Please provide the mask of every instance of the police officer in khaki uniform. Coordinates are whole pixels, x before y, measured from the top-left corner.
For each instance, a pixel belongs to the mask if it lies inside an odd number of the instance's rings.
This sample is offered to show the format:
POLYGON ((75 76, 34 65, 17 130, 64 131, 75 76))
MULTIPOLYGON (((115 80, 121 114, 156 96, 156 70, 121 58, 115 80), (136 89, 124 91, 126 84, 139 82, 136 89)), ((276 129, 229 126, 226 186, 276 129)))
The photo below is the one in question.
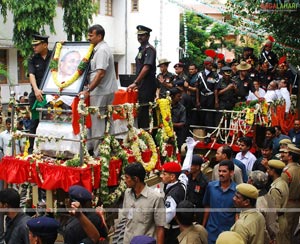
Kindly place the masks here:
POLYGON ((259 193, 256 204, 256 208, 262 213, 265 218, 266 224, 267 233, 266 234, 270 240, 274 242, 276 238, 276 236, 279 230, 279 226, 277 213, 274 211, 268 211, 268 209, 273 209, 275 208, 275 204, 273 199, 268 193, 267 188, 268 178, 267 174, 259 170, 256 170, 249 173, 248 183, 253 185, 258 189, 259 193))
POLYGON ((264 217, 259 211, 255 209, 256 201, 258 197, 259 193, 256 187, 250 184, 244 183, 237 185, 235 195, 233 198, 234 203, 237 208, 242 209, 238 219, 235 224, 231 227, 231 231, 239 233, 243 239, 245 243, 250 244, 261 244, 265 243, 266 226, 264 217))
POLYGON ((285 234, 287 227, 287 222, 283 210, 286 207, 289 195, 289 190, 288 185, 285 181, 281 176, 283 169, 285 165, 282 161, 278 160, 269 160, 268 163, 268 167, 267 172, 273 181, 271 185, 271 187, 268 194, 270 194, 273 198, 275 203, 275 207, 280 210, 277 211, 278 216, 279 228, 279 232, 277 233, 276 242, 278 244, 285 244, 289 242, 286 239, 285 234))
POLYGON ((288 144, 292 144, 291 140, 286 138, 279 141, 280 148, 279 149, 279 153, 275 155, 276 157, 281 159, 281 154, 280 149, 284 149, 287 148, 288 144))
MULTIPOLYGON (((286 165, 281 176, 288 184, 289 188, 289 198, 286 207, 289 208, 299 208, 300 204, 300 167, 298 163, 299 159, 300 149, 296 148, 295 144, 288 144, 286 149, 280 149, 281 155, 282 160, 286 165)), ((287 234, 287 239, 292 242, 295 231, 299 222, 300 213, 296 211, 294 212, 286 212, 285 215, 287 220, 288 226, 286 234, 287 234)))

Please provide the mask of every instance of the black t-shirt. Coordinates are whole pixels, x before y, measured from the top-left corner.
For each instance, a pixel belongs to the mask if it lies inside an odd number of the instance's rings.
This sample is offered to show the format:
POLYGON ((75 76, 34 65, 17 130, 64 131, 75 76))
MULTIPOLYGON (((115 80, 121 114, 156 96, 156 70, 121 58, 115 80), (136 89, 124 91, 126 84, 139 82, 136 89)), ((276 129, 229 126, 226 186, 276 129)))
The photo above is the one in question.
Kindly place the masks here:
POLYGON ((249 95, 249 91, 252 91, 254 93, 255 91, 252 80, 248 77, 244 78, 246 79, 241 80, 240 76, 236 76, 235 82, 237 87, 237 91, 236 94, 238 102, 245 101, 246 101, 246 97, 249 95))
POLYGON ((44 60, 40 54, 36 54, 29 60, 28 65, 28 73, 30 74, 34 74, 36 79, 37 85, 39 87, 40 87, 43 77, 49 63, 51 57, 52 51, 49 51, 49 49, 46 57, 44 60))

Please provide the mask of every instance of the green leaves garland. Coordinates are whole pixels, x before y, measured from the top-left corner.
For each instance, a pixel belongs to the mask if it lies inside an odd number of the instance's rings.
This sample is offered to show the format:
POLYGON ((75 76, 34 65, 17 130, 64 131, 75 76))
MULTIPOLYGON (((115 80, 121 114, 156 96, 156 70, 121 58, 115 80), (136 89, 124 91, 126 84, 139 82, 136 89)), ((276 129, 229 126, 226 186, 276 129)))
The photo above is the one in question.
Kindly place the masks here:
POLYGON ((106 134, 102 142, 99 146, 100 157, 101 163, 101 167, 100 192, 101 196, 100 197, 105 207, 106 206, 111 205, 117 201, 126 189, 124 174, 124 169, 128 164, 128 157, 125 151, 121 146, 117 139, 109 134, 106 134), (120 183, 114 192, 110 193, 107 185, 108 181, 109 173, 109 164, 113 153, 116 157, 122 160, 121 177, 120 183))

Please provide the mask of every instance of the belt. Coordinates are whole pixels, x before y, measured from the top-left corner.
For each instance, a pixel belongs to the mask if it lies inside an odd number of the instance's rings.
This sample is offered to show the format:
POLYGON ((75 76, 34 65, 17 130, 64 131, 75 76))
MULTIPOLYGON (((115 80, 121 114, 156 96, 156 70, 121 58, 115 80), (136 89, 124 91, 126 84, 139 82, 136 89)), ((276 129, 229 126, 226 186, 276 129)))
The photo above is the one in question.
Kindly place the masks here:
POLYGON ((200 91, 201 95, 205 96, 209 96, 213 94, 214 94, 214 92, 210 92, 206 93, 201 92, 200 91))

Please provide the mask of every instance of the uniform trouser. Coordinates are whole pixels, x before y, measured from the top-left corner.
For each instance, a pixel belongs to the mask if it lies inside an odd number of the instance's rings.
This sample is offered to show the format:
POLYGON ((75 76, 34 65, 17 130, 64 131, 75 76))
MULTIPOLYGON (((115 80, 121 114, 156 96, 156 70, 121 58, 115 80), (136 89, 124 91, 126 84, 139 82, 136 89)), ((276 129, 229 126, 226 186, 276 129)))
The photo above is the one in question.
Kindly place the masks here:
MULTIPOLYGON (((36 130, 38 126, 40 120, 31 118, 31 122, 29 130, 29 133, 34 134, 36 134, 36 130)), ((32 91, 29 95, 29 100, 30 108, 31 110, 36 100, 36 98, 34 92, 32 91)), ((28 149, 28 153, 29 151, 30 155, 33 151, 34 145, 34 137, 30 137, 29 140, 30 145, 28 149)))
MULTIPOLYGON (((205 126, 214 127, 215 125, 215 112, 201 111, 200 114, 200 125, 205 126)), ((212 95, 206 96, 200 95, 200 105, 202 109, 214 109, 215 102, 215 98, 213 94, 212 95)), ((212 131, 212 129, 207 129, 207 131, 212 131)))
POLYGON ((279 231, 276 236, 276 244, 289 244, 289 243, 286 237, 287 224, 287 220, 286 219, 285 214, 281 215, 278 218, 279 227, 279 231))
POLYGON ((177 239, 177 238, 180 233, 180 231, 179 226, 178 228, 172 229, 166 229, 165 227, 165 236, 164 243, 167 244, 177 244, 179 243, 177 239))
MULTIPOLYGON (((294 212, 286 212, 285 214, 287 221, 286 237, 289 242, 289 243, 293 243, 293 241, 294 233, 299 223, 299 221, 300 213, 296 211, 294 212)), ((298 201, 296 202, 290 201, 289 200, 286 207, 289 209, 294 208, 299 208, 300 204, 300 202, 298 201)))
MULTIPOLYGON (((148 128, 149 126, 150 117, 149 116, 149 105, 146 105, 147 103, 155 101, 154 100, 154 98, 148 98, 146 97, 145 99, 141 97, 140 96, 142 95, 139 95, 139 99, 138 99, 140 104, 144 104, 144 106, 140 106, 138 110, 138 128, 148 128)), ((154 113, 153 119, 156 119, 156 117, 154 113)), ((154 112, 153 110, 152 112, 154 112)))

